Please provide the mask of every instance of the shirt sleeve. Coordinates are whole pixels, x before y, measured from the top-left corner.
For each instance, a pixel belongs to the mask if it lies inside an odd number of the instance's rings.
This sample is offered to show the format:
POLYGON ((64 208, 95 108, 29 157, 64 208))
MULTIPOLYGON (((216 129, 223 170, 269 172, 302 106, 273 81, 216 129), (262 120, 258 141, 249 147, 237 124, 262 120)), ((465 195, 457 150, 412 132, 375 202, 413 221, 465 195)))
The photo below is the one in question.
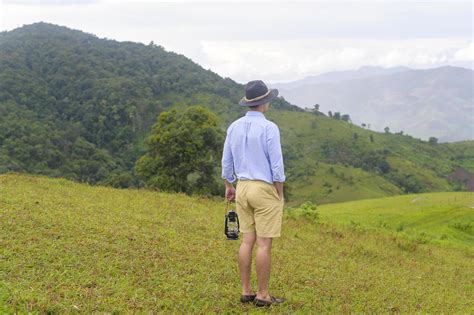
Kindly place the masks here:
POLYGON ((281 147, 280 138, 280 133, 277 125, 272 125, 274 126, 270 127, 267 133, 267 138, 268 152, 269 156, 273 182, 284 182, 286 178, 284 171, 284 165, 281 147))
POLYGON ((230 146, 229 136, 231 128, 228 128, 226 138, 224 144, 222 160, 222 173, 221 175, 222 179, 226 179, 228 182, 233 183, 236 179, 235 175, 234 174, 233 159, 232 152, 230 146))

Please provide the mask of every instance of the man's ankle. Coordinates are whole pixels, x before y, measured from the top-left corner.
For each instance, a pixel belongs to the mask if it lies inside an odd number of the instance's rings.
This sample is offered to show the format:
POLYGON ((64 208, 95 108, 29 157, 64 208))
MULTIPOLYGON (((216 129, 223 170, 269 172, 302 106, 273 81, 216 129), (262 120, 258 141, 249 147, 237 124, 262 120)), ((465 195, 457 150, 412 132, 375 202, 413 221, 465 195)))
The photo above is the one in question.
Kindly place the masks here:
POLYGON ((245 289, 247 288, 243 288, 242 291, 242 295, 253 295, 257 294, 255 293, 254 292, 251 288, 245 289))
POLYGON ((270 295, 267 293, 269 292, 263 293, 258 292, 256 298, 260 300, 271 300, 270 295))

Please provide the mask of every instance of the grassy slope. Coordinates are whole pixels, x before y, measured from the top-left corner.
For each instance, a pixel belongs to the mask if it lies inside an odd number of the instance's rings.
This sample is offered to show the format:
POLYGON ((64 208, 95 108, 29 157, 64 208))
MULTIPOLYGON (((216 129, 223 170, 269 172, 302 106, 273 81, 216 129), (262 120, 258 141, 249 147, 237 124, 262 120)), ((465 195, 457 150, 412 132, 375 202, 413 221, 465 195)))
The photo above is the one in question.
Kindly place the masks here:
POLYGON ((318 208, 323 221, 335 222, 388 232, 399 232, 410 238, 425 242, 432 242, 452 246, 462 246, 474 248, 474 192, 445 192, 443 193, 429 193, 408 195, 334 204, 323 205, 318 208))
MULTIPOLYGON (((83 185, 64 180, 14 175, 0 175, 0 311, 71 312, 113 311, 196 312, 238 312, 254 310, 254 306, 242 306, 238 301, 240 291, 238 273, 235 259, 238 242, 225 241, 221 232, 225 203, 179 195, 136 190, 121 190, 83 185)), ((283 237, 275 241, 271 286, 274 294, 286 296, 289 301, 280 307, 272 307, 271 312, 374 312, 455 312, 470 313, 474 311, 473 293, 474 261, 473 251, 417 243, 401 237, 330 224, 313 225, 303 220, 285 218, 283 237)))
MULTIPOLYGON (((435 191, 448 191, 452 189, 447 180, 439 176, 435 170, 445 175, 450 175, 453 152, 461 152, 459 147, 447 147, 443 145, 433 146, 419 140, 404 136, 378 133, 341 121, 336 120, 323 116, 316 116, 310 113, 276 110, 272 108, 266 115, 268 119, 276 122, 279 126, 285 153, 292 152, 293 156, 293 162, 286 158, 287 170, 291 168, 293 174, 290 174, 288 183, 292 186, 292 200, 290 204, 294 205, 309 199, 319 204, 352 200, 382 197, 403 194, 402 190, 390 181, 375 173, 339 164, 331 164, 322 162, 321 145, 325 142, 352 141, 353 133, 358 133, 357 143, 368 150, 381 150, 388 149, 392 152, 388 158, 390 164, 405 174, 409 173, 419 179, 428 190, 435 191), (373 143, 368 139, 371 134, 374 139, 373 143), (331 166, 336 172, 328 172, 331 166)), ((171 94, 166 96, 167 102, 172 103, 174 108, 184 108, 190 105, 201 105, 207 107, 222 118, 222 128, 226 129, 229 123, 235 119, 245 114, 245 110, 237 111, 227 111, 233 105, 226 99, 203 94, 197 94, 190 100, 171 94)), ((472 142, 466 142, 466 148, 474 147, 472 142)))
POLYGON ((471 172, 474 172, 474 148, 473 141, 459 141, 461 142, 449 143, 443 144, 447 147, 453 150, 455 153, 453 156, 457 163, 462 167, 471 172))
MULTIPOLYGON (((268 117, 280 126, 283 144, 290 142, 303 157, 297 161, 300 170, 316 169, 316 174, 307 177, 307 183, 305 187, 314 187, 311 191, 304 188, 300 181, 294 184, 298 188, 303 188, 303 192, 294 199, 303 200, 313 200, 320 204, 331 202, 339 202, 357 199, 373 198, 401 194, 401 189, 379 175, 358 169, 354 173, 350 167, 345 168, 341 165, 336 166, 322 163, 316 164, 315 161, 322 161, 321 144, 325 141, 351 141, 353 133, 358 133, 357 142, 368 150, 382 150, 387 149, 391 152, 387 160, 395 168, 406 174, 410 173, 421 181, 429 191, 447 191, 452 190, 447 180, 436 174, 435 170, 446 176, 451 172, 451 163, 452 150, 442 145, 432 146, 419 140, 403 136, 373 132, 342 121, 338 121, 324 116, 315 116, 309 113, 269 112, 268 117), (330 194, 325 194, 321 188, 323 181, 339 182, 339 186, 347 187, 347 193, 336 193, 335 184, 330 194), (345 173, 346 181, 324 171, 330 166, 337 167, 340 173, 345 173), (352 174, 358 185, 352 185, 348 179, 352 174), (372 144, 369 139, 371 134, 375 140, 372 144)), ((466 143, 466 147, 473 147, 473 142, 466 143)))

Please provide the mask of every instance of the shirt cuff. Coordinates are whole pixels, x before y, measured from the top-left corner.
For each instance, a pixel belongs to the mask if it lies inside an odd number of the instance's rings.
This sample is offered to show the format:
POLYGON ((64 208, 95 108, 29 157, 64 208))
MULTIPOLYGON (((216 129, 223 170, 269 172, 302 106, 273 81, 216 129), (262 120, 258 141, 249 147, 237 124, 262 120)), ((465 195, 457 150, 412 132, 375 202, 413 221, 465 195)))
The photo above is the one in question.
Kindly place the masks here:
POLYGON ((272 182, 285 182, 286 178, 286 176, 284 175, 280 175, 282 176, 273 176, 272 180, 274 181, 272 182))
POLYGON ((228 181, 230 183, 231 183, 235 182, 237 178, 236 179, 235 175, 231 175, 233 176, 231 177, 222 176, 222 179, 224 179, 228 181))

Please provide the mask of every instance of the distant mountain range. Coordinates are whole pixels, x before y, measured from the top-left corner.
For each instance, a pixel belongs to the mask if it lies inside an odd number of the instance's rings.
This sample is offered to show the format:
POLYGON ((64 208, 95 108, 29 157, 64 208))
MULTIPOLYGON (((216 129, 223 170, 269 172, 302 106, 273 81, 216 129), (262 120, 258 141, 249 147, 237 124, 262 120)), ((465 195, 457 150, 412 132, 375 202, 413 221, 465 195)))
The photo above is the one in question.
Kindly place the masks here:
POLYGON ((335 71, 328 72, 318 75, 313 76, 309 76, 303 79, 291 82, 285 83, 280 83, 272 84, 272 87, 284 90, 287 90, 303 86, 314 84, 337 82, 343 81, 345 80, 360 79, 382 75, 387 75, 412 70, 407 67, 398 67, 386 68, 375 66, 364 66, 357 70, 335 71))
POLYGON ((312 107, 316 104, 320 104, 320 111, 325 113, 329 111, 349 114, 353 122, 359 125, 363 123, 370 126, 372 130, 383 131, 386 126, 393 132, 403 132, 425 140, 432 136, 437 138, 442 142, 447 142, 474 139, 474 99, 473 95, 474 87, 474 71, 466 68, 447 66, 424 70, 416 70, 404 67, 391 68, 371 67, 363 67, 354 71, 347 71, 331 72, 288 83, 275 84, 271 86, 277 88, 285 99, 301 107, 312 107))

